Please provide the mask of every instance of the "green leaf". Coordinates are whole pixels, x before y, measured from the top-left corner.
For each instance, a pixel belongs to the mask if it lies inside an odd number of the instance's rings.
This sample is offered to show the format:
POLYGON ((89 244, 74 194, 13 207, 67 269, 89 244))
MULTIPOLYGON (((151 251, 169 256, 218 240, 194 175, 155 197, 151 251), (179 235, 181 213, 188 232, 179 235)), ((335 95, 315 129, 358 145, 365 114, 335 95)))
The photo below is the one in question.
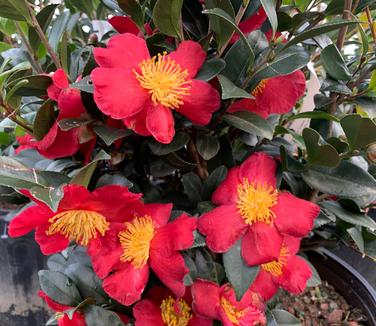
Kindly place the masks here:
POLYGON ((251 99, 254 98, 251 94, 233 84, 228 78, 223 75, 218 75, 218 77, 222 90, 222 99, 241 98, 247 98, 251 99))
POLYGON ((309 287, 314 287, 318 286, 322 283, 321 280, 320 276, 317 271, 315 267, 306 259, 304 257, 300 257, 305 260, 308 265, 309 265, 312 272, 312 274, 311 278, 307 280, 306 286, 309 287))
POLYGON ((20 81, 25 80, 29 82, 24 86, 18 89, 15 93, 16 95, 23 96, 45 96, 47 95, 46 91, 48 87, 51 83, 51 77, 47 75, 32 75, 34 76, 23 77, 15 80, 10 83, 9 85, 10 89, 12 87, 20 81))
POLYGON ((227 175, 227 168, 223 165, 221 165, 211 172, 211 173, 208 177, 204 182, 202 196, 204 200, 210 200, 212 195, 212 194, 219 185, 223 182, 227 175))
POLYGON ((267 326, 301 326, 301 324, 300 320, 293 315, 288 312, 284 310, 278 309, 273 309, 267 313, 267 326))
POLYGON ((246 111, 240 111, 233 114, 226 114, 223 118, 226 122, 235 127, 246 132, 271 140, 273 137, 273 129, 269 122, 258 115, 252 112, 246 111))
POLYGON ((76 286, 67 276, 62 273, 53 271, 45 270, 40 270, 38 273, 40 285, 43 292, 45 292, 50 298, 58 303, 69 306, 75 306, 82 301, 80 294, 76 286))
POLYGON ((120 129, 113 127, 105 125, 97 125, 93 127, 94 132, 104 141, 107 146, 109 146, 115 142, 117 140, 123 138, 132 134, 133 133, 131 130, 125 129, 120 129))
POLYGON ((184 187, 184 193, 187 195, 191 202, 195 207, 200 200, 201 202, 202 184, 201 180, 197 175, 197 174, 193 172, 190 172, 185 174, 182 178, 182 183, 184 187))
POLYGON ((94 158, 91 162, 82 168, 78 170, 77 174, 71 179, 70 183, 73 184, 79 184, 84 186, 87 187, 99 161, 102 160, 108 160, 112 157, 105 152, 105 151, 101 150, 94 158))
POLYGON ((205 62, 196 76, 195 79, 199 79, 201 80, 208 81, 212 79, 220 73, 226 66, 226 62, 222 59, 216 58, 215 58, 205 61, 205 62))
POLYGON ((335 167, 339 165, 340 159, 339 155, 334 147, 324 141, 318 132, 313 129, 309 128, 305 128, 303 131, 303 136, 306 146, 307 154, 308 158, 307 159, 310 164, 315 165, 320 165, 324 166, 335 167))
POLYGON ((47 100, 39 109, 36 114, 34 121, 33 128, 33 134, 37 141, 38 140, 42 140, 46 134, 47 134, 53 125, 56 119, 53 102, 51 100, 47 100))
POLYGON ((9 44, 4 42, 0 42, 0 53, 7 50, 12 48, 13 47, 9 44))
POLYGON ((57 52, 59 43, 62 36, 65 31, 66 30, 71 16, 69 11, 65 11, 60 14, 52 24, 51 28, 49 31, 49 42, 52 48, 55 52, 57 52))
POLYGON ((203 11, 204 14, 213 15, 219 17, 232 25, 233 29, 235 29, 239 35, 241 40, 243 41, 246 47, 247 51, 247 52, 250 57, 251 62, 253 62, 255 56, 252 48, 247 39, 240 29, 236 24, 233 17, 231 17, 228 13, 223 10, 219 8, 216 8, 212 9, 207 9, 203 11))
POLYGON ((85 92, 93 94, 94 92, 94 86, 90 76, 86 76, 80 80, 70 85, 70 87, 78 89, 85 92))
POLYGON ((1 0, 0 5, 0 16, 16 20, 26 20, 30 25, 32 24, 30 14, 28 8, 27 1, 25 0, 1 0))
POLYGON ((346 230, 347 232, 351 237, 360 251, 360 252, 364 253, 364 241, 362 233, 357 227, 353 227, 346 230))
POLYGON ((305 119, 305 118, 312 119, 316 119, 333 121, 338 122, 341 120, 337 118, 337 117, 333 115, 323 111, 311 111, 307 112, 302 112, 297 114, 290 117, 289 118, 288 120, 305 119))
MULTIPOLYGON (((137 0, 119 0, 117 1, 120 7, 127 15, 131 17, 134 22, 140 27, 143 28, 144 22, 144 14, 142 9, 141 6, 137 0)), ((175 0, 171 0, 172 3, 175 0)), ((155 6, 154 9, 155 11, 155 6)))
MULTIPOLYGON (((233 24, 232 24, 225 20, 215 16, 210 16, 209 19, 211 28, 215 34, 215 38, 219 48, 226 44, 232 36, 234 29, 233 24)), ((230 0, 205 0, 205 8, 210 10, 216 8, 221 10, 226 13, 233 22, 235 18, 235 12, 230 0)))
POLYGON ((237 299, 240 301, 245 293, 249 288, 258 274, 260 267, 258 266, 253 266, 251 267, 246 264, 241 256, 241 242, 240 240, 232 246, 227 252, 223 254, 223 262, 226 274, 226 275, 235 291, 237 299))
POLYGON ((362 149, 375 142, 376 142, 376 125, 371 119, 363 117, 359 115, 355 114, 351 114, 344 117, 340 122, 343 129, 345 133, 351 150, 357 150, 362 149))
POLYGON ((65 118, 67 119, 63 119, 59 120, 58 124, 61 130, 65 131, 80 127, 88 124, 92 122, 91 118, 89 121, 87 118, 65 118))
POLYGON ((290 129, 280 126, 276 126, 275 131, 275 135, 286 134, 287 134, 291 135, 293 140, 301 149, 305 150, 306 148, 304 140, 304 138, 299 134, 290 129))
POLYGON ((321 52, 321 59, 325 69, 328 74, 333 78, 337 80, 350 80, 352 76, 346 65, 346 64, 340 52, 335 44, 330 44, 324 48, 321 52))
POLYGON ((338 167, 334 168, 314 167, 301 174, 305 182, 312 188, 324 193, 338 196, 353 199, 361 208, 376 200, 376 180, 366 171, 354 164, 345 160, 342 160, 338 167))
POLYGON ((370 81, 368 86, 368 90, 373 91, 375 91, 376 93, 376 70, 373 70, 372 72, 370 81))
POLYGON ((169 36, 176 37, 183 39, 183 35, 181 35, 182 23, 181 16, 181 12, 183 0, 157 0, 153 10, 153 21, 158 30, 164 34, 169 36))
MULTIPOLYGON (((56 9, 58 5, 56 4, 52 4, 43 8, 36 16, 36 18, 43 31, 46 32, 48 27, 50 24, 54 14, 55 10, 56 9)), ((41 43, 40 37, 38 35, 35 28, 31 27, 30 27, 28 32, 28 36, 29 42, 31 46, 34 51, 37 51, 41 43)))
MULTIPOLYGON (((31 195, 39 200, 43 202, 50 207, 52 211, 56 212, 61 199, 63 198, 64 193, 61 187, 50 187, 46 188, 46 187, 35 186, 30 189, 30 191, 31 195)), ((67 178, 66 183, 70 180, 67 178)), ((64 177, 66 177, 65 174, 64 177)))
POLYGON ((157 141, 153 139, 148 142, 149 147, 153 153, 154 154, 159 156, 166 155, 170 153, 175 152, 184 147, 188 142, 190 138, 188 134, 182 132, 178 132, 170 144, 162 144, 157 141))
POLYGON ((323 24, 311 29, 302 32, 293 38, 282 47, 281 51, 285 51, 284 50, 305 40, 310 39, 316 36, 330 32, 345 26, 352 25, 357 23, 356 21, 352 21, 341 19, 339 20, 334 20, 330 22, 323 24))
POLYGON ((197 150, 201 156, 204 160, 209 160, 215 156, 218 152, 220 148, 220 145, 218 140, 217 137, 206 135, 198 135, 196 141, 196 146, 197 150))
POLYGON ((372 218, 365 214, 353 213, 345 209, 338 203, 334 201, 324 201, 320 203, 320 205, 332 213, 338 218, 348 223, 369 228, 372 230, 376 230, 376 223, 372 218))
POLYGON ((264 9, 267 16, 270 24, 272 28, 273 34, 272 38, 274 38, 275 33, 277 30, 278 25, 278 21, 276 11, 276 1, 274 0, 260 0, 261 4, 264 9))
POLYGON ((84 309, 84 313, 86 324, 88 326, 101 326, 105 325, 118 326, 125 326, 125 325, 120 319, 118 315, 114 312, 105 309, 98 306, 90 305, 91 306, 86 306, 84 309))

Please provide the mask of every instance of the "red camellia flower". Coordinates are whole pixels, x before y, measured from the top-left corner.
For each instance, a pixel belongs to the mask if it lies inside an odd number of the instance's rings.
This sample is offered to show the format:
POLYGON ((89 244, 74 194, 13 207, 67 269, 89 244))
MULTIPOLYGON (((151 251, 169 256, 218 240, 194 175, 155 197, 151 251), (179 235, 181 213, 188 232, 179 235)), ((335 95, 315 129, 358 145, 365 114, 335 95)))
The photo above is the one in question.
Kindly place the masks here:
MULTIPOLYGON (((110 17, 109 22, 117 32, 122 33, 120 34, 126 33, 130 33, 137 36, 142 37, 143 35, 142 31, 140 29, 137 25, 130 17, 126 16, 115 16, 111 18, 110 17)), ((147 35, 152 35, 153 33, 149 23, 145 23, 147 24, 144 24, 144 28, 147 35)))
MULTIPOLYGON (((47 294, 40 290, 38 294, 42 299, 44 299, 47 304, 52 310, 56 312, 56 318, 58 322, 58 326, 87 326, 85 319, 83 314, 77 310, 73 314, 71 319, 65 312, 74 309, 75 307, 68 306, 60 304, 56 302, 47 296, 47 294)), ((117 314, 123 323, 127 324, 130 320, 128 316, 121 314, 117 314)))
POLYGON ((263 153, 254 153, 238 167, 230 169, 226 178, 213 194, 212 201, 220 206, 201 216, 198 225, 199 231, 206 236, 207 245, 213 251, 219 253, 226 252, 238 239, 243 238, 241 252, 248 265, 257 265, 279 259, 284 235, 289 235, 297 237, 303 237, 312 229, 314 219, 319 214, 320 208, 311 202, 300 199, 287 192, 279 192, 276 188, 276 162, 269 156, 263 153))
POLYGON ((175 133, 174 125, 173 110, 183 115, 197 125, 207 125, 211 119, 212 113, 220 107, 220 98, 218 92, 206 82, 194 79, 205 60, 206 54, 198 43, 191 41, 182 41, 177 50, 169 54, 165 53, 150 58, 150 55, 145 40, 129 33, 125 33, 111 38, 106 49, 97 47, 94 51, 95 60, 100 67, 93 70, 91 77, 94 85, 94 98, 101 111, 115 119, 123 119, 126 126, 132 129, 137 133, 146 136, 151 135, 161 143, 170 143, 175 133))
POLYGON ((278 259, 261 265, 261 269, 251 287, 251 290, 260 294, 265 300, 269 300, 277 292, 279 287, 281 287, 293 294, 299 294, 303 292, 306 286, 306 282, 312 275, 311 269, 307 262, 295 254, 298 252, 300 245, 300 239, 298 238, 286 236, 278 259))
POLYGON ((177 298, 168 290, 164 288, 155 286, 151 289, 145 299, 138 302, 133 309, 133 314, 135 318, 135 326, 211 326, 213 321, 196 315, 192 310, 192 299, 190 291, 187 291, 183 298, 177 298))
POLYGON ((64 131, 59 127, 58 122, 64 119, 69 119, 80 118, 86 111, 82 103, 79 90, 69 87, 69 81, 64 71, 60 68, 51 76, 52 84, 48 87, 47 91, 49 98, 57 102, 59 112, 56 120, 46 135, 39 141, 35 140, 32 136, 28 135, 18 139, 20 144, 18 151, 31 148, 36 148, 40 154, 47 158, 52 159, 70 156, 79 151, 82 152, 85 161, 87 162, 95 144, 96 138, 92 133, 88 132, 85 126, 80 128, 74 128, 64 131))
POLYGON ((192 286, 193 308, 196 314, 200 315, 212 320, 220 320, 224 326, 241 326, 266 325, 265 309, 264 305, 259 296, 259 295, 249 290, 245 293, 241 300, 237 301, 233 288, 228 283, 220 287, 216 283, 205 280, 196 280, 192 286))
POLYGON ((255 87, 251 94, 255 99, 242 99, 234 103, 229 107, 228 112, 247 111, 253 112, 266 119, 271 114, 281 114, 288 113, 293 108, 300 97, 304 95, 306 84, 304 75, 302 71, 298 70, 290 74, 271 78, 263 80, 255 87))
POLYGON ((104 279, 103 288, 110 296, 125 305, 130 305, 139 300, 148 280, 150 267, 159 278, 175 295, 182 297, 186 291, 183 282, 183 278, 189 271, 185 265, 183 257, 178 251, 192 247, 194 239, 193 232, 197 226, 197 220, 184 214, 172 221, 168 222, 173 204, 144 204, 140 202, 135 203, 124 206, 121 210, 125 223, 111 223, 110 231, 105 234, 101 249, 98 253, 91 256, 94 270, 100 278, 104 279))
POLYGON ((47 294, 42 291, 39 291, 38 294, 42 299, 44 299, 47 304, 52 310, 56 312, 56 317, 58 324, 58 326, 85 326, 87 325, 85 321, 84 315, 78 311, 74 311, 73 315, 71 320, 68 315, 63 312, 73 309, 74 307, 63 305, 56 302, 47 296, 47 294))
POLYGON ((27 191, 23 193, 29 196, 37 205, 28 207, 15 217, 9 224, 9 235, 12 237, 18 237, 26 234, 35 229, 35 238, 39 245, 43 254, 48 255, 56 253, 66 249, 70 242, 74 241, 78 244, 84 246, 88 246, 89 252, 94 253, 101 247, 101 240, 109 229, 111 221, 124 221, 123 216, 119 210, 121 206, 113 203, 130 203, 139 199, 140 195, 129 192, 128 188, 120 186, 114 185, 105 186, 97 189, 91 193, 83 186, 75 185, 68 185, 63 188, 64 195, 59 204, 57 211, 53 212, 47 205, 32 197, 27 191))

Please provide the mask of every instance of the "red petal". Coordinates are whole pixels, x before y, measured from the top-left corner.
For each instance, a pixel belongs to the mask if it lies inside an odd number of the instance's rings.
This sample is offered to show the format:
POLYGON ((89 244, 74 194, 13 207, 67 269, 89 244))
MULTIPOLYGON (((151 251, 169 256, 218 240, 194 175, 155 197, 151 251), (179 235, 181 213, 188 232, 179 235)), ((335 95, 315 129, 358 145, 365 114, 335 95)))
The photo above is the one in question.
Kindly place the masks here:
POLYGON ((312 275, 310 267, 301 257, 295 256, 288 256, 287 259, 287 265, 283 268, 281 276, 275 278, 276 282, 284 289, 289 292, 297 295, 303 292, 306 286, 306 282, 312 275))
POLYGON ((206 125, 211 121, 212 113, 219 109, 220 105, 220 97, 218 92, 210 85, 206 82, 199 80, 192 80, 190 94, 184 97, 183 100, 184 104, 175 111, 186 117, 195 124, 202 125, 206 125))
POLYGON ((190 271, 185 265, 183 257, 180 253, 175 251, 171 252, 159 250, 155 250, 154 248, 151 248, 150 253, 150 263, 151 267, 155 273, 164 284, 177 296, 182 297, 185 292, 185 286, 183 283, 183 277, 190 271))
POLYGON ((54 254, 60 252, 64 250, 68 247, 70 241, 64 236, 58 233, 51 235, 47 235, 46 232, 47 231, 49 226, 45 225, 40 227, 36 228, 35 237, 36 242, 39 244, 41 251, 44 255, 49 255, 54 254))
MULTIPOLYGON (((124 34, 112 36, 106 48, 100 48, 98 47, 94 49, 94 56, 96 61, 100 67, 109 68, 134 68, 140 64, 144 60, 150 57, 145 40, 130 33, 126 33, 124 34)), ((133 99, 132 95, 131 97, 123 97, 123 99, 133 99)))
POLYGON ((114 27, 114 29, 120 33, 130 33, 134 35, 138 35, 140 31, 140 30, 136 24, 130 17, 122 16, 114 16, 108 20, 110 24, 114 27))
MULTIPOLYGON (((257 29, 258 29, 262 26, 265 21, 267 17, 265 12, 263 8, 261 6, 260 9, 254 14, 250 17, 240 22, 239 27, 244 34, 246 35, 257 29)), ((239 34, 235 32, 231 40, 231 43, 233 43, 239 39, 239 34)))
POLYGON ((206 52, 204 51, 199 43, 192 41, 182 41, 176 51, 170 53, 168 56, 172 59, 184 69, 188 69, 189 77, 191 78, 195 77, 203 64, 206 58, 206 52))
POLYGON ((123 252, 122 248, 119 245, 112 250, 102 250, 97 254, 91 257, 92 259, 93 268, 96 274, 102 279, 106 277, 115 267, 116 266, 120 264, 120 258, 123 252))
POLYGON ((189 216, 183 213, 180 217, 158 229, 152 240, 151 245, 152 250, 168 251, 183 250, 190 248, 193 244, 194 240, 193 232, 197 227, 197 219, 189 216))
POLYGON ((273 280, 272 275, 267 272, 261 268, 255 280, 252 284, 250 288, 250 290, 255 292, 261 295, 262 298, 267 301, 273 297, 277 292, 278 290, 278 286, 273 280))
POLYGON ((64 196, 59 203, 58 211, 77 209, 82 208, 88 205, 92 200, 92 195, 83 185, 70 184, 65 186, 63 190, 64 192, 64 196))
POLYGON ((47 92, 48 98, 49 98, 55 101, 58 101, 59 96, 62 90, 62 89, 58 87, 53 84, 52 83, 49 87, 48 85, 47 92))
MULTIPOLYGON (((91 75, 94 86, 94 98, 96 103, 101 111, 115 119, 122 119, 130 117, 141 111, 144 107, 149 97, 149 93, 141 87, 134 73, 131 69, 120 68, 97 68, 93 70, 91 75)), ((122 54, 117 54, 121 57, 122 57, 122 54)), ((123 34, 127 36, 131 34, 123 34)))
POLYGON ((275 211, 276 217, 275 222, 276 226, 280 232, 296 237, 303 237, 309 233, 313 226, 313 222, 320 212, 320 207, 311 202, 298 198, 287 192, 283 192, 278 195, 278 203, 273 208, 274 213, 275 211))
POLYGON ((86 112, 85 108, 82 103, 79 89, 67 88, 62 90, 58 98, 58 105, 60 112, 59 116, 59 120, 66 118, 79 118, 82 113, 86 112))
POLYGON ((144 267, 136 269, 130 264, 126 262, 122 270, 117 271, 106 278, 103 283, 103 287, 106 293, 112 298, 127 306, 134 303, 140 299, 145 287, 148 280, 149 274, 149 266, 146 264, 144 267))
POLYGON ((206 236, 206 242, 208 247, 213 251, 217 253, 222 253, 228 251, 241 236, 245 233, 248 228, 248 226, 240 215, 235 205, 222 205, 203 215, 199 218, 198 227, 199 231, 206 236))
POLYGON ((72 319, 69 318, 67 314, 64 314, 63 318, 58 321, 58 325, 61 326, 87 326, 84 316, 80 313, 79 312, 75 312, 73 315, 72 319))
POLYGON ((63 89, 69 87, 69 82, 66 74, 63 69, 58 69, 51 76, 53 84, 58 88, 63 89))
POLYGON ((170 108, 168 108, 160 104, 156 105, 150 102, 147 109, 146 124, 147 129, 156 140, 161 143, 166 144, 171 142, 175 134, 174 124, 174 119, 170 108))
POLYGON ((268 225, 261 222, 253 223, 243 238, 241 251, 243 257, 247 264, 251 266, 265 263, 270 262, 274 260, 278 260, 283 241, 283 237, 279 233, 276 228, 272 225, 268 225))
POLYGON ((160 307, 156 303, 149 300, 142 300, 136 304, 133 309, 133 314, 135 318, 135 326, 166 326, 162 319, 161 315, 161 311, 160 307))
POLYGON ((286 246, 290 255, 294 255, 298 252, 300 248, 301 238, 291 237, 293 236, 284 235, 284 246, 286 246))
POLYGON ((148 130, 146 126, 146 119, 147 111, 145 110, 141 110, 140 112, 128 118, 123 119, 123 122, 125 126, 132 130, 136 133, 143 136, 150 136, 151 134, 148 130))
POLYGON ((258 106, 256 100, 252 99, 242 99, 232 104, 227 111, 230 113, 232 113, 240 111, 249 111, 257 114, 263 118, 267 118, 269 116, 269 112, 267 108, 267 107, 262 106, 258 106))
POLYGON ((212 202, 218 205, 227 205, 236 203, 237 195, 237 189, 240 182, 239 177, 239 173, 240 167, 234 167, 229 170, 227 175, 225 179, 218 187, 214 192, 212 196, 212 202))
POLYGON ((151 217, 153 221, 156 228, 160 228, 167 223, 170 217, 173 204, 161 204, 157 203, 151 204, 144 204, 141 202, 134 205, 126 207, 124 208, 129 210, 128 214, 132 215, 143 216, 147 215, 151 217))
POLYGON ((210 319, 218 319, 218 309, 220 306, 220 290, 219 286, 215 283, 210 281, 197 279, 191 288, 193 301, 193 309, 196 314, 210 319))
POLYGON ((240 181, 247 177, 249 182, 257 182, 261 184, 266 184, 272 187, 276 187, 276 174, 277 164, 275 160, 271 157, 261 152, 253 154, 241 164, 239 174, 240 181))
POLYGON ((190 320, 189 319, 188 326, 212 326, 213 321, 210 319, 205 318, 194 315, 193 316, 190 320))
POLYGON ((48 220, 53 216, 53 212, 46 206, 36 205, 25 209, 15 217, 12 220, 9 224, 8 233, 10 237, 17 237, 22 236, 30 232, 35 228, 42 225, 48 224, 48 220))

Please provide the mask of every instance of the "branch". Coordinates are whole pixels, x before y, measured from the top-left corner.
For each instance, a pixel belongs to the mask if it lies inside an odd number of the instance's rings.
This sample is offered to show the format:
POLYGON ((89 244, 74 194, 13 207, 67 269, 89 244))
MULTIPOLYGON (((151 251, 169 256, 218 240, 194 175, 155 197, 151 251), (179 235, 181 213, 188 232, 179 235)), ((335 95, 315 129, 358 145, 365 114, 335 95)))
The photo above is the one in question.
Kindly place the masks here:
POLYGON ((206 162, 202 161, 194 143, 192 139, 191 139, 188 144, 187 147, 191 157, 197 165, 196 169, 199 176, 202 180, 205 180, 208 176, 209 174, 206 167, 206 162))
POLYGON ((372 36, 375 45, 376 47, 376 31, 371 14, 369 7, 367 7, 366 10, 367 19, 369 23, 372 36))
MULTIPOLYGON (((341 28, 338 36, 337 43, 336 43, 339 50, 340 52, 344 44, 345 38, 348 28, 348 26, 345 26, 341 28)), ((352 6, 352 0, 345 0, 344 3, 343 18, 347 20, 351 19, 350 18, 352 6)))

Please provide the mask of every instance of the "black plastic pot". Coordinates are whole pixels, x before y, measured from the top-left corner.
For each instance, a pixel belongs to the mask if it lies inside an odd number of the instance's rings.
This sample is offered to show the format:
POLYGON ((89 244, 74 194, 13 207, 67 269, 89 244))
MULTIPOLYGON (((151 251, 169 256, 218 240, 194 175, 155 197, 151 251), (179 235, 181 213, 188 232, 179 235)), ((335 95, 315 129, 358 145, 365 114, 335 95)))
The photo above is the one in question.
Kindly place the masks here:
MULTIPOLYGON (((339 294, 343 296, 351 306, 361 308, 368 319, 367 325, 376 326, 376 290, 366 278, 356 269, 345 260, 335 253, 324 248, 321 248, 320 253, 316 252, 308 252, 309 259, 317 270, 321 278, 333 286, 339 294)), ((367 271, 374 276, 375 272, 374 264, 371 270, 367 271)), ((358 264, 362 263, 358 258, 358 264)))

